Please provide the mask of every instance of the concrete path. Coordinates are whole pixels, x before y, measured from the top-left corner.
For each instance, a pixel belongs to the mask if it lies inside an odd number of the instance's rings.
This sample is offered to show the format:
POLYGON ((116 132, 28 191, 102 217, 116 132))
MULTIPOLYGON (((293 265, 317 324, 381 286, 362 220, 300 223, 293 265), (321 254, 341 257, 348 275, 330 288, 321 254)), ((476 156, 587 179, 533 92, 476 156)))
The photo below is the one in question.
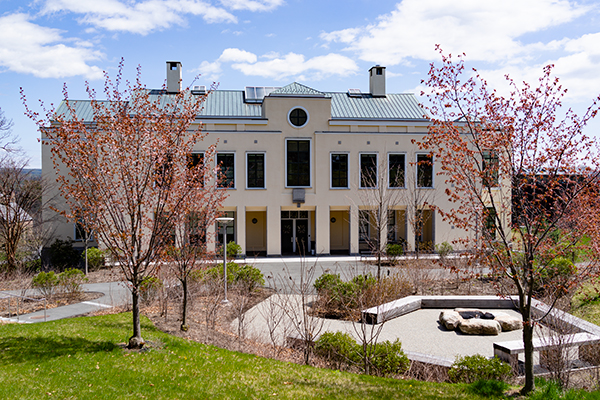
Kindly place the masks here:
MULTIPOLYGON (((11 318, 1 318, 0 320, 4 321, 24 323, 31 323, 49 321, 80 316, 92 312, 100 310, 128 304, 131 300, 131 293, 124 282, 111 282, 107 283, 102 283, 86 284, 82 285, 85 292, 98 292, 104 294, 99 298, 94 300, 48 309, 44 314, 44 310, 11 318)), ((22 291, 6 291, 0 292, 0 298, 4 294, 11 294, 29 296, 38 294, 37 290, 29 289, 24 295, 22 291)), ((13 304, 17 303, 15 298, 13 304)))

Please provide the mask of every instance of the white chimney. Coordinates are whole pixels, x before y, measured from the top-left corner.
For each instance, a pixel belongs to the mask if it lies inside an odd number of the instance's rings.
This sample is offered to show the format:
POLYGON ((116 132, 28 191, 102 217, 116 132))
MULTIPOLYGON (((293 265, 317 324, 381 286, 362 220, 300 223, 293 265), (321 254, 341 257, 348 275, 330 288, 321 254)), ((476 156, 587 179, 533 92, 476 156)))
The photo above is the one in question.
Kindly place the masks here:
POLYGON ((180 93, 182 86, 182 78, 181 63, 177 61, 167 61, 167 93, 180 93))
POLYGON ((369 82, 370 92, 372 96, 379 97, 386 97, 385 78, 385 68, 378 65, 376 65, 369 70, 369 82))

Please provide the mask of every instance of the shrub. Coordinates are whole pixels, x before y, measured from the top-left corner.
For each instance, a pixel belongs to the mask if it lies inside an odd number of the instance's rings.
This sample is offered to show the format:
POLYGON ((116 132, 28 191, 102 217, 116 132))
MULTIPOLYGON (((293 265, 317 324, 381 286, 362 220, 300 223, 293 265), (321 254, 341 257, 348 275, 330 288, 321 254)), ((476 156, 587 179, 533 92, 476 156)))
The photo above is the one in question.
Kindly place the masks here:
POLYGON ((230 258, 236 258, 241 252, 241 246, 236 243, 232 241, 232 242, 227 243, 227 257, 230 258))
POLYGON ((374 346, 371 354, 369 355, 371 364, 374 370, 373 372, 381 376, 396 375, 401 374, 408 370, 410 364, 409 360, 402 350, 400 341, 397 338, 394 342, 386 341, 378 343, 374 346))
MULTIPOLYGON (((90 270, 95 270, 99 269, 104 266, 105 262, 105 252, 97 248, 88 248, 87 251, 88 266, 90 270)), ((85 262, 86 253, 84 252, 81 257, 85 262)))
MULTIPOLYGON (((229 285, 240 285, 251 291, 255 290, 256 288, 265 284, 264 277, 260 270, 250 265, 243 265, 241 266, 234 262, 227 262, 227 281, 229 285)), ((215 266, 208 269, 204 272, 204 276, 210 279, 219 280, 223 279, 223 263, 215 266)))
POLYGON ((412 286, 405 280, 396 275, 384 277, 378 282, 371 274, 357 275, 347 282, 343 281, 338 274, 326 273, 317 278, 314 284, 317 294, 316 309, 319 314, 328 317, 350 317, 354 319, 358 318, 357 311, 359 307, 366 308, 405 296, 412 293, 412 286))
POLYGON ((402 245, 400 244, 387 244, 385 248, 385 253, 389 260, 393 262, 394 263, 396 263, 398 257, 402 256, 404 250, 402 245))
POLYGON ((506 382, 495 380, 478 380, 469 385, 468 391, 472 393, 480 396, 487 397, 503 397, 504 392, 508 390, 510 386, 506 382))
POLYGON ((559 290, 558 294, 565 294, 564 289, 568 286, 569 282, 577 272, 576 266, 574 265, 572 261, 564 257, 556 257, 546 262, 540 261, 536 261, 534 267, 539 276, 534 283, 534 289, 540 297, 548 290, 552 291, 559 290))
POLYGON ((36 275, 32 280, 32 287, 38 289, 45 298, 50 299, 54 293, 59 283, 58 276, 52 271, 48 272, 41 272, 36 275))
POLYGON ((497 380, 506 381, 512 372, 511 366, 497 358, 489 359, 481 355, 477 354, 472 356, 457 357, 455 361, 448 372, 449 377, 452 382, 472 383, 479 380, 497 380))
POLYGON ((333 363, 340 369, 343 364, 349 364, 353 358, 356 358, 356 355, 359 349, 358 345, 355 341, 349 334, 337 331, 339 332, 324 332, 315 343, 315 353, 320 356, 333 363))
POLYGON ((314 286, 318 293, 333 292, 342 281, 339 274, 325 273, 315 280, 314 286))
POLYGON ((78 265, 79 261, 79 254, 73 247, 71 241, 63 241, 57 238, 54 243, 50 247, 49 256, 51 265, 60 270, 78 265))
POLYGON ((242 286, 249 291, 253 291, 260 286, 264 286, 265 282, 262 272, 257 268, 253 266, 249 265, 243 265, 237 269, 234 279, 234 283, 242 286))
POLYGON ((78 269, 72 268, 66 270, 58 275, 58 281, 59 285, 65 294, 66 294, 70 297, 73 297, 78 294, 82 293, 82 284, 88 280, 84 273, 78 269))
POLYGON ((453 251, 453 247, 447 242, 442 242, 442 243, 435 245, 435 252, 439 255, 442 260, 446 258, 453 251))
POLYGON ((155 299, 159 291, 163 286, 163 282, 158 278, 154 276, 148 276, 141 282, 140 287, 140 298, 142 302, 149 302, 155 299))

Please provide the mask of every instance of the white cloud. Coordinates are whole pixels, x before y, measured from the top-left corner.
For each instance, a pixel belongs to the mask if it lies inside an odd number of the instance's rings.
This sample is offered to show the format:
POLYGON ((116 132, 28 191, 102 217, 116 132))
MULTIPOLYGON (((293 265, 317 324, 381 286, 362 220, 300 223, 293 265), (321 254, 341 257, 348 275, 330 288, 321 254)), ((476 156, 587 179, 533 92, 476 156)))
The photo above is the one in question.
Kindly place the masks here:
POLYGON ((509 60, 527 54, 527 47, 518 40, 524 34, 536 32, 571 21, 587 12, 591 8, 569 3, 565 0, 531 0, 524 2, 520 0, 489 1, 469 0, 404 0, 390 13, 379 17, 378 22, 372 25, 345 29, 321 34, 321 38, 328 43, 337 42, 347 44, 349 50, 355 50, 361 59, 388 65, 400 64, 411 58, 430 60, 439 58, 434 51, 434 44, 440 44, 445 52, 466 52, 470 60, 483 60, 493 62, 509 60))
POLYGON ((344 76, 355 74, 358 70, 357 64, 348 57, 333 53, 322 56, 313 57, 307 60, 302 54, 289 53, 283 56, 277 53, 272 52, 259 56, 262 61, 253 53, 235 48, 229 48, 224 50, 218 59, 213 62, 205 61, 195 70, 210 80, 217 80, 222 72, 222 64, 231 62, 231 67, 249 76, 259 76, 276 80, 292 79, 309 80, 319 80, 333 75, 344 76))
POLYGON ((64 43, 73 41, 62 38, 60 30, 37 25, 29 21, 30 17, 26 14, 18 13, 0 17, 0 65, 14 72, 30 74, 42 78, 60 78, 69 76, 82 75, 90 79, 102 78, 102 71, 98 67, 88 65, 89 61, 96 60, 103 57, 102 53, 92 50, 88 42, 76 42, 75 46, 69 46, 64 43))
POLYGON ((346 76, 354 74, 358 71, 358 65, 351 59, 341 55, 332 53, 324 56, 319 56, 306 60, 303 55, 294 53, 289 53, 284 56, 270 59, 266 61, 261 61, 253 63, 241 63, 233 64, 232 68, 237 69, 246 75, 257 76, 279 80, 295 78, 305 80, 319 80, 333 75, 346 76))
POLYGON ((221 4, 230 9, 235 10, 248 10, 253 12, 262 11, 270 11, 276 8, 285 2, 282 0, 221 0, 221 4))
POLYGON ((255 63, 257 60, 257 56, 253 53, 235 48, 229 48, 224 50, 218 60, 222 62, 236 62, 255 63))
POLYGON ((236 23, 238 18, 225 10, 200 0, 152 0, 134 1, 108 0, 46 0, 41 14, 47 14, 65 11, 81 14, 80 22, 111 31, 119 31, 135 33, 145 35, 155 30, 166 29, 173 25, 184 25, 186 21, 184 16, 189 14, 200 16, 208 23, 215 23, 219 22, 236 23))

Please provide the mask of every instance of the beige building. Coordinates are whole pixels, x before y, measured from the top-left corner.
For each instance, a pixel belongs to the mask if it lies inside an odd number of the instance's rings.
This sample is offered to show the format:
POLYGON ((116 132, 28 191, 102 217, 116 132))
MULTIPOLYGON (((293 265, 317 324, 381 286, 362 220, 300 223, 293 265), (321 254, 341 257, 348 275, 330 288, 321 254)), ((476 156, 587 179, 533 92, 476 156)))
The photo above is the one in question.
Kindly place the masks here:
MULTIPOLYGON (((201 123, 208 136, 194 151, 199 158, 210 144, 218 141, 216 161, 226 173, 229 196, 224 203, 224 210, 235 219, 228 229, 228 240, 236 240, 245 256, 300 254, 356 254, 369 251, 374 238, 381 234, 382 242, 401 243, 407 251, 414 251, 416 246, 431 250, 435 244, 455 239, 467 233, 449 225, 424 204, 435 204, 439 207, 450 207, 444 192, 444 181, 436 177, 437 163, 413 144, 427 134, 429 123, 414 94, 386 94, 385 67, 375 66, 368 71, 369 93, 354 89, 338 92, 322 92, 295 82, 283 87, 247 87, 243 90, 216 90, 209 94, 197 123, 201 123), (379 203, 385 205, 387 216, 381 230, 373 220, 379 203), (422 229, 416 229, 415 215, 424 216, 422 229)), ((181 63, 167 62, 167 90, 174 93, 181 88, 181 63)), ((57 230, 59 237, 77 239, 76 227, 65 222, 57 230)), ((48 146, 43 146, 43 172, 51 175, 52 169, 48 146)), ((204 94, 207 90, 202 86, 195 86, 191 93, 204 94)))

